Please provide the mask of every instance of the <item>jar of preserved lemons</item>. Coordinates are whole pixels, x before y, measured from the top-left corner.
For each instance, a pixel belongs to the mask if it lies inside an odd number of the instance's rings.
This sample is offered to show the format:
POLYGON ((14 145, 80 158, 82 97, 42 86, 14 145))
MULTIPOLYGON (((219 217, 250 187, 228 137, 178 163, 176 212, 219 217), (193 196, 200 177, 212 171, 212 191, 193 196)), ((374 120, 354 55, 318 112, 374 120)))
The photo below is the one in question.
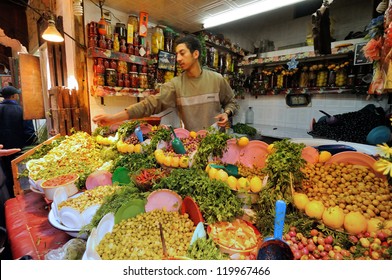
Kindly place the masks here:
POLYGON ((154 54, 158 54, 159 50, 164 50, 164 35, 162 27, 158 26, 156 26, 152 35, 151 40, 151 52, 154 54))

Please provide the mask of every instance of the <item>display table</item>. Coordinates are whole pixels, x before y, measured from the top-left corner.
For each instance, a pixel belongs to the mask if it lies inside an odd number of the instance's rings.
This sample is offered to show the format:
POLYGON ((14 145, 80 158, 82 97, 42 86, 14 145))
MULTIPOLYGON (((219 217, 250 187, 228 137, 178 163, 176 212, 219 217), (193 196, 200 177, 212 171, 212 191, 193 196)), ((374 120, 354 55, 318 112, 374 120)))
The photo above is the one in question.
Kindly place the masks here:
POLYGON ((5 208, 6 226, 12 257, 16 259, 29 254, 33 259, 37 260, 44 259, 46 253, 51 250, 62 246, 71 238, 68 234, 53 227, 48 220, 49 206, 42 195, 34 192, 29 192, 6 201, 5 208))

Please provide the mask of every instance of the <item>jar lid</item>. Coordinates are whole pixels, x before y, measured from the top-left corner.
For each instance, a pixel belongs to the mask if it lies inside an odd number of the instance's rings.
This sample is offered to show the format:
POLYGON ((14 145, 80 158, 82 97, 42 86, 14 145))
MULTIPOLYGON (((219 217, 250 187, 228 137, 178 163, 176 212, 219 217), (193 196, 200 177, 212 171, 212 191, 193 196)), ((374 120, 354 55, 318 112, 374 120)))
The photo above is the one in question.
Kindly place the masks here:
POLYGON ((106 68, 105 70, 111 71, 115 71, 115 69, 111 68, 106 68))
POLYGON ((136 72, 130 72, 130 74, 139 74, 136 72))

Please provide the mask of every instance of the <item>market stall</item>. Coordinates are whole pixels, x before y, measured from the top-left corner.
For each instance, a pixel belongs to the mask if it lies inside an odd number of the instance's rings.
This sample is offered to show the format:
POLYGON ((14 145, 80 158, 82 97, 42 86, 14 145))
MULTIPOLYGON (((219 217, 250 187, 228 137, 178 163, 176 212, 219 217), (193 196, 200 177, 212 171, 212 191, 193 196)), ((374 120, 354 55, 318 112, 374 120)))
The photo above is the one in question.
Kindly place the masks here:
MULTIPOLYGON (((181 129, 173 130, 187 152, 178 155, 174 149, 171 129, 164 126, 155 127, 138 121, 129 121, 115 128, 101 127, 91 135, 82 132, 66 137, 37 158, 26 159, 33 192, 21 195, 7 202, 7 230, 14 231, 17 223, 14 217, 17 213, 11 205, 18 204, 19 219, 27 219, 23 233, 30 236, 37 252, 34 258, 43 259, 48 251, 58 248, 70 239, 84 239, 86 248, 82 259, 239 259, 276 258, 275 254, 257 254, 272 234, 291 249, 291 259, 390 259, 391 221, 390 189, 388 167, 384 160, 355 151, 320 151, 313 147, 285 139, 269 145, 259 140, 251 140, 212 130, 195 132, 181 129), (281 236, 274 234, 277 200, 287 206, 281 236), (41 221, 47 226, 37 228, 37 233, 31 234, 36 217, 30 219, 29 212, 36 205, 47 206, 38 210, 41 221), (33 199, 38 202, 25 207, 25 199, 33 199), (52 229, 51 240, 46 236, 45 227, 52 229), (56 189, 49 200, 47 188, 56 189), (76 187, 78 192, 67 193, 67 189, 76 187), (144 239, 146 229, 150 236, 144 239)), ((14 258, 31 253, 14 234, 10 235, 14 258)), ((385 145, 379 152, 388 151, 385 145)))

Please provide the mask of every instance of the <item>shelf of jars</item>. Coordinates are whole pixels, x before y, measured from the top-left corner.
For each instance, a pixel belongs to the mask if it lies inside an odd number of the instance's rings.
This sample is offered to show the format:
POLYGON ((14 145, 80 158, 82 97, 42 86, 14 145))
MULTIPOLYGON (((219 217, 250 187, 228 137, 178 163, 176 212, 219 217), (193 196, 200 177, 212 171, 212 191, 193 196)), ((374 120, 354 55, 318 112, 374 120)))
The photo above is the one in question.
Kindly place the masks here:
POLYGON ((249 55, 244 57, 244 59, 240 62, 238 66, 244 67, 273 66, 286 63, 292 60, 295 60, 301 62, 328 61, 329 60, 349 58, 353 56, 355 50, 356 44, 364 42, 363 38, 356 39, 341 41, 333 42, 331 48, 331 54, 325 55, 317 55, 314 51, 314 47, 310 46, 300 47, 291 49, 281 50, 249 55))
POLYGON ((91 95, 95 97, 100 97, 121 96, 129 96, 133 97, 142 98, 146 97, 150 95, 154 95, 157 93, 155 89, 132 88, 125 87, 101 86, 94 85, 92 86, 91 87, 91 95))
POLYGON ((112 50, 107 49, 103 49, 96 47, 92 47, 87 49, 87 54, 89 58, 100 58, 113 60, 117 60, 140 65, 148 65, 153 64, 158 62, 154 59, 149 59, 145 57, 133 55, 127 54, 129 53, 119 52, 115 52, 112 50))
POLYGON ((276 95, 299 94, 308 94, 312 95, 317 94, 367 94, 368 86, 362 85, 364 86, 360 86, 346 87, 348 86, 340 87, 320 87, 298 88, 267 88, 269 89, 256 88, 249 91, 251 95, 257 97, 257 96, 276 95))

